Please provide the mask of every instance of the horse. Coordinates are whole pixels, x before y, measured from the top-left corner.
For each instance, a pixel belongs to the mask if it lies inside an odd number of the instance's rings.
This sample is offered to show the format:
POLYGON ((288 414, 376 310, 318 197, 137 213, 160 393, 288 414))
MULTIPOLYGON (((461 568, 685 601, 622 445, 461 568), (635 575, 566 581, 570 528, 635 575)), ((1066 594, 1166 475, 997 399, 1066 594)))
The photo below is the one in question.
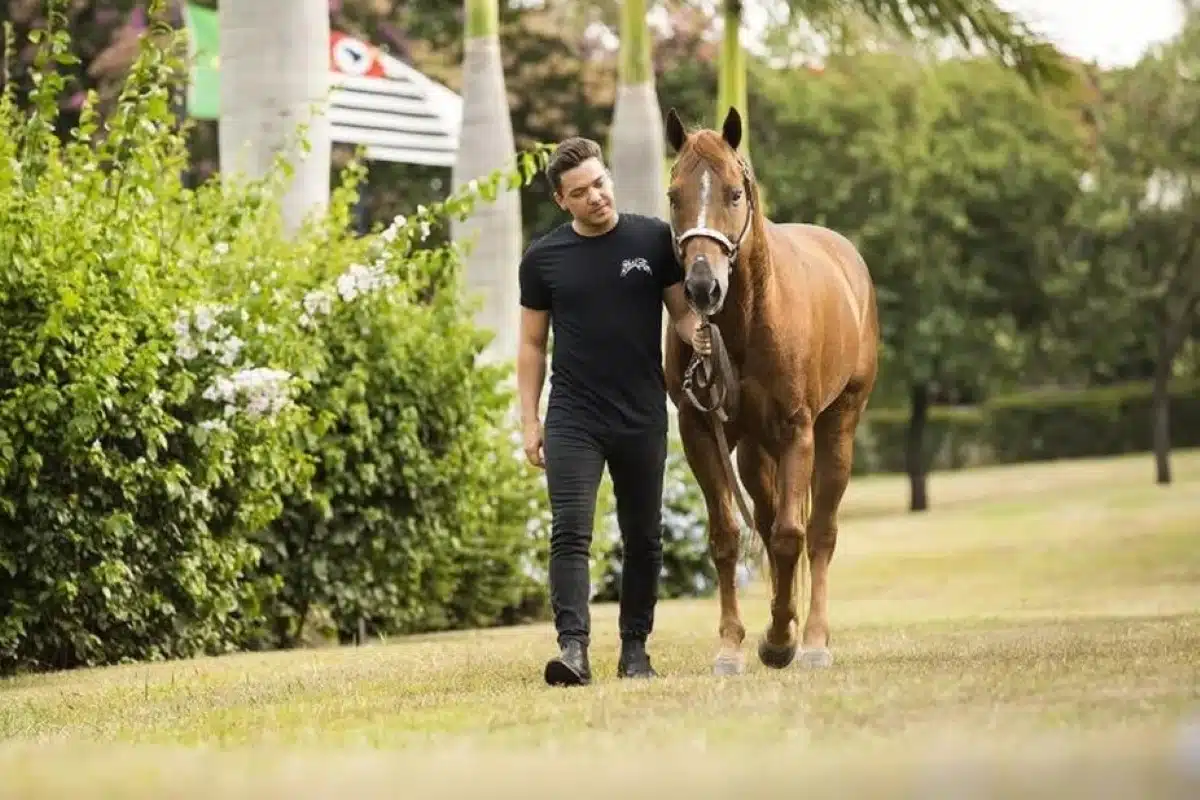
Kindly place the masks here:
POLYGON ((855 433, 875 384, 878 368, 879 326, 875 285, 863 256, 847 237, 823 225, 772 222, 763 212, 758 184, 748 161, 737 153, 742 137, 741 115, 731 106, 719 132, 709 129, 686 131, 674 107, 667 114, 665 132, 674 153, 668 192, 670 227, 689 305, 712 333, 712 350, 701 359, 681 337, 669 335, 663 359, 668 395, 678 411, 678 427, 686 460, 706 500, 708 547, 718 576, 720 647, 711 668, 719 676, 743 674, 745 628, 740 615, 735 575, 741 542, 733 505, 735 497, 748 527, 757 531, 771 580, 770 620, 758 643, 758 658, 767 668, 784 669, 796 658, 798 643, 796 577, 798 565, 811 568, 811 596, 803 631, 800 664, 821 669, 833 665, 828 608, 828 575, 837 540, 839 507, 850 479, 855 433), (708 406, 695 398, 696 373, 707 373, 724 398, 708 406), (729 450, 735 447, 740 478, 753 502, 752 515, 740 493, 729 450))

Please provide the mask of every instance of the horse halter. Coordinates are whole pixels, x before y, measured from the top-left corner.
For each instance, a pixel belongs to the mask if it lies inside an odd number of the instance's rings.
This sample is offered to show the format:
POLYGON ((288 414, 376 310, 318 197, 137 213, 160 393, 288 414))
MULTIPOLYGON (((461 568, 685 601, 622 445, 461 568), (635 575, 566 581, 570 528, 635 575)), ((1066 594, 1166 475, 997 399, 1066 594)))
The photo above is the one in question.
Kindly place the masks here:
POLYGON ((748 162, 739 155, 738 160, 743 176, 742 184, 747 203, 747 211, 742 229, 735 242, 722 232, 709 226, 695 226, 676 236, 673 222, 670 223, 677 257, 681 262, 683 258, 683 244, 691 238, 704 237, 716 241, 722 248, 731 264, 736 263, 740 248, 749 230, 755 209, 751 187, 752 176, 748 162))

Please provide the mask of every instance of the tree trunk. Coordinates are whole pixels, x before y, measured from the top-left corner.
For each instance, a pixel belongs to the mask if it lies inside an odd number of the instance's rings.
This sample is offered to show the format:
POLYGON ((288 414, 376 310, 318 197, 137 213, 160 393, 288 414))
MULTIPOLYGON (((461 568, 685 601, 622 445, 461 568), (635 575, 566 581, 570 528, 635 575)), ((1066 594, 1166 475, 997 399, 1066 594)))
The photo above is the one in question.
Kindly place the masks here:
POLYGON ((667 219, 666 186, 664 166, 666 157, 662 117, 651 65, 651 45, 645 10, 646 0, 627 0, 622 4, 620 71, 609 145, 609 158, 619 210, 667 219))
POLYGON ((910 419, 906 439, 906 468, 910 483, 910 512, 923 511, 928 509, 927 480, 924 455, 924 441, 929 407, 928 384, 918 383, 911 386, 910 403, 910 419))
MULTIPOLYGON (((625 0, 621 8, 620 56, 617 92, 609 141, 609 164, 613 177, 615 197, 619 210, 668 220, 669 216, 666 197, 668 165, 662 117, 652 68, 650 31, 646 21, 646 0, 625 0)), ((669 317, 663 313, 660 336, 668 335, 669 317)))
POLYGON ((743 0, 723 0, 723 21, 724 29, 720 54, 717 106, 715 128, 719 131, 731 105, 736 107, 742 119, 742 136, 738 151, 749 160, 749 138, 750 121, 748 113, 747 68, 745 53, 740 40, 743 0))
POLYGON ((331 149, 328 117, 324 110, 329 89, 329 12, 327 0, 257 0, 253 2, 224 2, 218 8, 220 39, 220 99, 219 148, 221 173, 242 173, 253 180, 267 175, 277 154, 283 152, 295 172, 281 200, 284 225, 293 232, 308 214, 324 212, 329 200, 331 149), (299 127, 308 126, 303 134, 310 152, 302 152, 299 127))
POLYGON ((1169 381, 1173 360, 1173 354, 1169 352, 1169 345, 1165 336, 1161 344, 1154 372, 1152 395, 1152 442, 1155 461, 1156 485, 1169 485, 1172 481, 1170 461, 1170 408, 1169 381))
POLYGON ((298 609, 297 621, 294 633, 291 637, 287 645, 288 648, 294 647, 303 642, 303 638, 306 632, 307 616, 310 609, 310 601, 306 598, 300 605, 298 609))
MULTIPOLYGON (((493 332, 494 338, 483 354, 484 361, 515 361, 519 326, 518 268, 523 248, 523 236, 519 193, 502 186, 493 202, 480 201, 466 220, 451 219, 452 239, 467 251, 463 262, 467 292, 482 295, 482 304, 476 314, 476 324, 493 332)), ((514 165, 515 147, 498 33, 499 17, 497 0, 466 0, 467 21, 462 84, 462 119, 457 153, 451 180, 456 190, 473 179, 482 179, 496 169, 511 169, 514 165)))

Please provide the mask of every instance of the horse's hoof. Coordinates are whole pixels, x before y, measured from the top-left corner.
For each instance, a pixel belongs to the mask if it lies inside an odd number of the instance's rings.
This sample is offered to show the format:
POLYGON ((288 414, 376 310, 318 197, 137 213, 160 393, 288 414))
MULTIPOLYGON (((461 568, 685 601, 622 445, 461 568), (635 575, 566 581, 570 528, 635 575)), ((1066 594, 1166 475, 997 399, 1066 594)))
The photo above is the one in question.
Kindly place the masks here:
POLYGON ((782 645, 771 644, 764 638, 759 641, 758 650, 759 659, 765 666, 775 669, 784 669, 791 664, 797 652, 796 644, 782 645))
POLYGON ((716 657, 712 668, 714 677, 731 677, 738 676, 744 673, 745 669, 745 663, 744 656, 739 652, 723 651, 716 657))
POLYGON ((801 651, 799 664, 803 667, 809 669, 825 669, 830 668, 833 664, 833 656, 831 651, 825 647, 818 647, 814 648, 806 648, 801 651))

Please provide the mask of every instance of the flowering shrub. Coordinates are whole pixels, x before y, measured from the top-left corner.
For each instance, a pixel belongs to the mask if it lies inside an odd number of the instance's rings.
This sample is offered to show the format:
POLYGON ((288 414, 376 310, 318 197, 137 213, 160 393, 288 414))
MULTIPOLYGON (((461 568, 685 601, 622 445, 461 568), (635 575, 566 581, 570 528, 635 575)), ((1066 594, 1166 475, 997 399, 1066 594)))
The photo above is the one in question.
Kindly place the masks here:
POLYGON ((262 182, 225 180, 189 190, 180 180, 188 152, 169 105, 171 87, 183 73, 171 31, 156 24, 146 37, 115 109, 102 123, 89 96, 79 125, 62 141, 55 130, 63 82, 54 67, 73 58, 53 12, 50 29, 35 33, 37 81, 26 109, 18 109, 10 88, 0 100, 0 530, 0 672, 184 656, 295 641, 306 613, 326 610, 342 629, 362 618, 383 631, 489 623, 536 604, 541 588, 529 571, 545 541, 537 479, 513 454, 503 370, 474 365, 485 336, 469 323, 455 250, 422 247, 431 231, 507 182, 510 189, 535 174, 536 158, 524 157, 517 175, 498 174, 375 235, 355 237, 348 221, 361 168, 349 170, 325 217, 285 234, 275 196, 287 174, 284 164, 262 182))
MULTIPOLYGON (((63 143, 54 130, 63 82, 52 66, 72 60, 65 34, 53 30, 34 32, 40 74, 26 110, 18 111, 9 82, 0 103, 0 527, 0 670, 58 667, 219 651, 233 645, 268 585, 254 579, 257 550, 246 537, 278 515, 281 495, 308 478, 309 466, 291 440, 307 416, 302 408, 268 401, 261 415, 255 385, 264 377, 253 360, 228 392, 216 377, 245 354, 231 341, 191 339, 191 349, 177 350, 175 307, 202 299, 173 277, 172 230, 204 221, 177 214, 181 188, 168 177, 179 174, 185 152, 181 139, 169 133, 163 53, 145 47, 113 116, 102 130, 88 102, 79 125, 63 143)), ((192 317, 187 326, 198 331, 207 321, 192 317)))
MULTIPOLYGON (((318 422, 306 430, 304 446, 317 465, 310 495, 288 497, 282 517, 268 531, 271 546, 264 548, 264 568, 284 578, 274 611, 276 643, 287 645, 303 634, 304 619, 315 606, 328 610, 344 639, 363 621, 369 631, 387 633, 489 624, 543 591, 527 572, 535 561, 539 537, 530 535, 530 521, 543 517, 543 494, 512 441, 519 431, 507 418, 513 396, 503 389, 507 369, 475 364, 486 338, 471 322, 470 308, 464 301, 456 251, 420 247, 440 218, 460 212, 478 187, 433 209, 419 208, 414 220, 397 219, 379 235, 354 244, 360 251, 343 272, 305 291, 296 310, 300 326, 321 344, 325 359, 298 399, 318 422)), ((352 193, 356 172, 342 188, 352 193)), ((525 164, 531 178, 536 165, 525 164)))

